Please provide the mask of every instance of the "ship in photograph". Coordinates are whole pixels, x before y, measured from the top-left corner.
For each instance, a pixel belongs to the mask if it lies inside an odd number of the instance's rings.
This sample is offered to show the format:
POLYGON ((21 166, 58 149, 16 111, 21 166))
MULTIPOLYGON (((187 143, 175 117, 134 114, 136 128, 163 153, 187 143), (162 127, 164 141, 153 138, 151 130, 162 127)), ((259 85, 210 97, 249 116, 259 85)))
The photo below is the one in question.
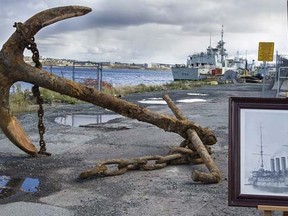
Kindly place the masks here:
POLYGON ((247 63, 246 59, 235 57, 237 58, 229 59, 227 57, 228 55, 224 46, 225 43, 223 39, 224 32, 222 27, 221 36, 221 40, 217 44, 215 48, 212 47, 210 41, 210 46, 208 46, 207 51, 190 55, 188 56, 186 65, 176 65, 172 68, 172 72, 174 81, 185 80, 197 80, 206 78, 209 75, 222 75, 227 71, 229 74, 234 73, 235 77, 239 69, 244 70, 247 68, 247 63))
POLYGON ((264 154, 262 140, 262 128, 260 125, 260 167, 258 170, 252 171, 252 175, 250 177, 248 181, 253 187, 257 187, 258 189, 262 189, 271 191, 275 192, 276 191, 281 192, 283 188, 284 189, 288 189, 288 174, 287 165, 286 161, 288 157, 284 155, 287 153, 284 148, 288 148, 284 146, 277 151, 275 153, 270 159, 270 170, 264 168, 264 164, 263 160, 264 154), (279 189, 280 190, 275 190, 275 189, 279 189))

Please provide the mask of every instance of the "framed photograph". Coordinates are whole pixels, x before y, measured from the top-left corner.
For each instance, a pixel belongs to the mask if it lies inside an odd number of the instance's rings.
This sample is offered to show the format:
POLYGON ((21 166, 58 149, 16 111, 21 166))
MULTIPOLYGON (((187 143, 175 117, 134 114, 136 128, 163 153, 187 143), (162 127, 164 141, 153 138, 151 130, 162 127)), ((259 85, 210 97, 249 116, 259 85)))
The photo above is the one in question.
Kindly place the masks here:
POLYGON ((259 205, 271 205, 288 206, 288 99, 270 98, 254 98, 232 97, 229 101, 229 139, 228 184, 228 204, 232 206, 239 206, 256 207, 259 205))

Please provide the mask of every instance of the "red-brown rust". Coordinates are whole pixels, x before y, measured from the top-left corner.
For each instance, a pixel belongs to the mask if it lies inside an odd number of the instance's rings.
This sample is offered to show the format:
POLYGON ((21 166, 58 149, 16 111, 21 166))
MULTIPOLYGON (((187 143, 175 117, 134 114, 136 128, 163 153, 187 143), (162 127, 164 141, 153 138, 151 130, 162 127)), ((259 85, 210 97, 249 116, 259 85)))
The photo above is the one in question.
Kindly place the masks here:
MULTIPOLYGON (((9 138, 11 142, 27 153, 33 155, 37 153, 36 147, 34 146, 21 125, 14 116, 11 116, 9 109, 9 91, 11 86, 18 81, 25 81, 25 76, 29 76, 19 68, 19 65, 26 65, 23 60, 23 52, 27 44, 27 39, 29 40, 42 28, 58 21, 72 17, 83 15, 91 11, 90 8, 78 6, 70 6, 66 7, 54 8, 40 12, 32 17, 23 24, 18 22, 16 26, 21 27, 16 30, 3 46, 0 52, 0 126, 5 135, 9 138)), ((29 83, 35 84, 38 80, 35 80, 29 83)))
MULTIPOLYGON (((9 90, 12 84, 18 81, 22 81, 38 85, 41 87, 49 89, 93 104, 108 109, 125 116, 152 124, 167 131, 177 133, 186 139, 188 138, 186 131, 191 128, 196 131, 205 144, 212 144, 216 143, 216 137, 204 128, 204 129, 187 120, 180 120, 173 117, 162 114, 155 113, 137 105, 104 93, 77 83, 73 81, 65 79, 49 73, 43 70, 31 66, 23 62, 23 52, 27 44, 27 40, 29 40, 42 28, 58 21, 72 17, 83 15, 90 12, 91 8, 76 6, 69 6, 50 9, 39 13, 29 19, 23 24, 17 23, 18 28, 3 46, 0 52, 0 106, 3 111, 0 114, 1 115, 5 114, 7 119, 15 119, 9 113, 9 90)), ((0 126, 10 140, 17 146, 29 154, 35 154, 36 152, 31 146, 31 142, 25 133, 19 122, 13 121, 13 127, 9 127, 9 124, 1 124, 0 126), (21 131, 17 140, 15 133, 17 131, 21 131)))
MULTIPOLYGON (((42 28, 62 20, 70 18, 84 15, 92 11, 91 8, 80 6, 63 6, 65 7, 60 7, 48 9, 43 11, 36 14, 22 24, 26 27, 23 30, 26 38, 30 38, 34 37, 37 32, 42 29, 42 28)), ((25 48, 25 44, 22 37, 21 33, 19 31, 15 31, 5 44, 3 46, 1 52, 5 53, 9 56, 13 57, 13 58, 17 56, 23 58, 22 54, 25 48)))
POLYGON ((196 130, 189 129, 187 132, 189 139, 193 145, 203 161, 210 172, 210 173, 201 172, 199 171, 192 173, 192 179, 195 181, 199 181, 207 183, 216 183, 220 182, 221 178, 221 172, 214 162, 211 156, 207 151, 207 150, 200 139, 195 131, 196 130))
MULTIPOLYGON (((204 142, 202 142, 197 133, 194 129, 189 129, 185 132, 188 134, 188 140, 186 140, 179 145, 183 147, 191 145, 190 144, 191 142, 193 149, 195 149, 200 156, 201 160, 203 161, 210 172, 210 173, 201 172, 196 170, 192 175, 192 179, 195 181, 199 181, 207 183, 218 183, 221 179, 221 172, 214 162, 206 147, 203 143, 207 142, 204 138, 204 142)), ((178 119, 185 120, 186 118, 184 114, 181 111, 174 103, 167 94, 164 94, 163 98, 167 103, 169 107, 178 119)), ((215 135, 211 132, 212 131, 207 129, 208 132, 207 135, 211 135, 209 134, 215 135)))
POLYGON ((13 116, 9 115, 9 114, 6 109, 0 108, 0 115, 1 117, 0 126, 5 135, 16 145, 22 150, 29 154, 33 155, 36 154, 37 150, 36 148, 23 129, 17 119, 13 116))
POLYGON ((106 108, 127 117, 135 119, 152 124, 169 132, 178 133, 181 137, 187 138, 187 129, 192 128, 196 130, 200 135, 201 139, 205 140, 205 144, 211 145, 216 143, 216 136, 212 133, 208 134, 209 130, 196 125, 192 122, 187 120, 179 120, 174 117, 163 114, 156 113, 135 104, 131 103, 119 98, 98 91, 98 90, 82 85, 70 80, 60 77, 54 75, 42 70, 38 69, 26 64, 18 64, 16 70, 20 76, 20 70, 21 71, 25 71, 25 77, 23 74, 21 78, 23 81, 31 83, 36 83, 40 86, 81 100, 88 102, 101 107, 106 108))

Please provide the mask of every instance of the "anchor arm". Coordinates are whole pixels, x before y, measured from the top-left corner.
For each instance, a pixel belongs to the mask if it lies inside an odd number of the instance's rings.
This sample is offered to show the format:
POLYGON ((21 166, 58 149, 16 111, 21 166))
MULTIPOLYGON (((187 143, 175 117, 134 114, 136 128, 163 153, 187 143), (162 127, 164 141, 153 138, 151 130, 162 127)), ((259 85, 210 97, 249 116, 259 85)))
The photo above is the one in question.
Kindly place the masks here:
POLYGON ((21 125, 15 117, 10 114, 9 109, 9 91, 11 84, 12 86, 12 81, 7 78, 0 73, 0 99, 1 103, 0 110, 0 126, 4 134, 8 137, 10 141, 20 148, 20 149, 29 154, 34 155, 37 153, 37 150, 35 146, 34 146, 22 127, 21 125))
POLYGON ((217 142, 215 135, 202 128, 187 120, 179 120, 173 117, 162 114, 155 113, 137 105, 98 91, 96 89, 90 88, 67 79, 56 76, 41 69, 30 66, 23 61, 23 52, 28 43, 40 29, 55 22, 72 17, 83 15, 91 11, 91 8, 76 6, 69 6, 67 7, 54 8, 39 13, 32 17, 24 23, 15 23, 17 29, 3 46, 0 52, 0 118, 4 120, 0 125, 1 128, 10 140, 21 149, 29 154, 36 154, 36 149, 15 117, 11 116, 9 112, 9 90, 12 84, 17 81, 22 81, 37 85, 41 87, 85 101, 104 108, 108 108, 113 111, 127 117, 152 124, 167 131, 177 133, 187 139, 187 129, 194 129, 206 145, 211 145, 217 142))
MULTIPOLYGON (((45 10, 36 14, 22 24, 21 31, 16 30, 3 46, 1 51, 11 55, 11 51, 14 57, 19 56, 17 57, 23 58, 22 54, 26 46, 25 41, 23 41, 23 35, 26 39, 30 39, 35 36, 36 33, 44 27, 52 24, 59 21, 70 18, 84 15, 92 11, 92 9, 88 7, 78 6, 65 6, 63 7, 58 7, 45 10)), ((16 27, 20 23, 16 23, 16 27)))
POLYGON ((15 23, 16 30, 3 46, 0 52, 0 126, 2 130, 12 143, 13 143, 26 153, 33 155, 37 155, 37 150, 25 132, 23 128, 16 118, 10 114, 9 101, 9 90, 13 83, 23 80, 22 75, 27 76, 21 71, 17 72, 15 67, 19 64, 24 64, 23 57, 23 53, 28 41, 32 40, 35 34, 44 27, 59 21, 73 17, 80 16, 88 13, 92 10, 88 7, 76 6, 68 6, 64 7, 61 7, 49 9, 41 12, 33 16, 24 23, 15 23))
POLYGON ((1 119, 0 126, 4 134, 7 136, 9 140, 22 150, 27 153, 31 155, 35 155, 37 154, 37 150, 35 146, 30 139, 19 122, 16 117, 12 116, 9 112, 2 107, 0 107, 0 113, 1 119))

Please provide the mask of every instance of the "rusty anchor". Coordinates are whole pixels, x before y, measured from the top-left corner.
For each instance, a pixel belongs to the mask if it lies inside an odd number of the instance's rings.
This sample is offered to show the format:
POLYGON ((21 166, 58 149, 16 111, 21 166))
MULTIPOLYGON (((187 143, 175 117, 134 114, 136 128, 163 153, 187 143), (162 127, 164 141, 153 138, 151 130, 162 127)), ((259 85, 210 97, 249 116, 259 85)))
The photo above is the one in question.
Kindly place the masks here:
POLYGON ((221 176, 221 172, 214 163, 205 146, 215 144, 217 140, 213 132, 208 128, 203 128, 188 120, 184 117, 175 117, 153 112, 147 109, 113 96, 100 92, 97 90, 47 72, 38 67, 34 67, 28 64, 23 61, 23 53, 29 41, 34 39, 35 34, 44 27, 62 20, 78 16, 81 16, 91 12, 91 8, 79 6, 66 6, 49 9, 41 12, 33 16, 23 23, 15 23, 16 30, 3 46, 0 53, 0 127, 9 140, 23 151, 31 155, 37 155, 37 150, 19 122, 16 117, 11 115, 9 107, 9 92, 10 88, 15 82, 20 81, 29 83, 66 95, 76 98, 113 111, 127 117, 152 124, 169 132, 177 133, 185 139, 185 146, 190 146, 197 151, 206 165, 210 173, 197 172, 193 178, 197 181, 212 183, 220 182, 221 176))

